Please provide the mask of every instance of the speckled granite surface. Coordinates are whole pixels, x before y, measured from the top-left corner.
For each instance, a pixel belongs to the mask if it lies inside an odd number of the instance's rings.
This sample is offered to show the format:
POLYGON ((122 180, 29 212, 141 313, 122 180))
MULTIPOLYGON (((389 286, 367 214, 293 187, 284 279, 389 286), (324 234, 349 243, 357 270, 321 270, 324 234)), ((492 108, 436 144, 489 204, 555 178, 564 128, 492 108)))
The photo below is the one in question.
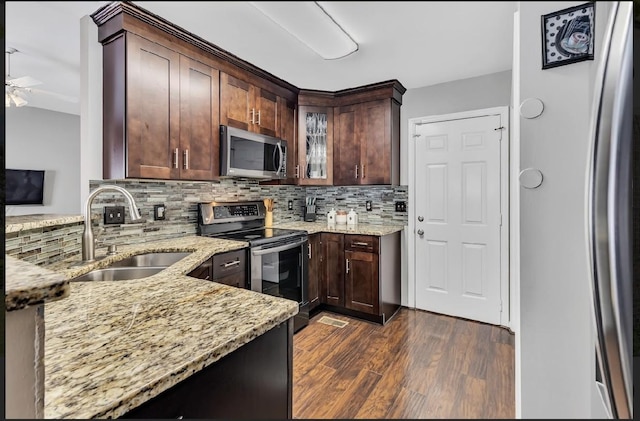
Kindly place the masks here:
POLYGON ((38 228, 76 223, 85 221, 82 215, 43 214, 32 214, 30 215, 26 215, 6 216, 5 221, 5 231, 6 233, 38 228))
POLYGON ((350 234, 370 235, 377 236, 382 236, 404 230, 404 225, 385 225, 363 224, 356 224, 355 226, 347 225, 336 225, 332 227, 329 227, 326 222, 311 222, 297 221, 295 222, 291 222, 278 224, 274 224, 275 227, 282 228, 306 230, 310 234, 321 232, 330 232, 350 234))
MULTIPOLYGON (((200 237, 186 237, 123 247, 119 256, 111 256, 88 266, 67 268, 60 262, 52 265, 67 277, 71 278, 131 255, 154 251, 194 251, 191 255, 153 276, 137 280, 119 281, 70 282, 70 298, 45 305, 45 418, 116 418, 136 407, 298 313, 298 304, 293 301, 184 276, 213 254, 246 247, 247 243, 200 237)), ((104 256, 104 249, 96 252, 96 256, 104 256)))
POLYGON ((24 261, 5 255, 5 305, 7 311, 19 310, 28 306, 35 305, 57 300, 69 296, 69 283, 63 275, 51 271, 24 261))

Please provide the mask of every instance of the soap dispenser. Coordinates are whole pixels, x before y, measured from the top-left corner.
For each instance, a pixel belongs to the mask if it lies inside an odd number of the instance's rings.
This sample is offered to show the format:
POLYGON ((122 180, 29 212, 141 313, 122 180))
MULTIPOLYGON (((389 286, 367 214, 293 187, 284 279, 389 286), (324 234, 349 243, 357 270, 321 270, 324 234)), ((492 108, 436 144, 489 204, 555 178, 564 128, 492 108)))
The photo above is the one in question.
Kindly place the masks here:
POLYGON ((351 209, 347 216, 347 225, 356 225, 357 223, 357 219, 358 217, 354 209, 351 209))
POLYGON ((331 226, 336 224, 336 212, 334 208, 330 208, 332 209, 327 213, 327 224, 331 226))

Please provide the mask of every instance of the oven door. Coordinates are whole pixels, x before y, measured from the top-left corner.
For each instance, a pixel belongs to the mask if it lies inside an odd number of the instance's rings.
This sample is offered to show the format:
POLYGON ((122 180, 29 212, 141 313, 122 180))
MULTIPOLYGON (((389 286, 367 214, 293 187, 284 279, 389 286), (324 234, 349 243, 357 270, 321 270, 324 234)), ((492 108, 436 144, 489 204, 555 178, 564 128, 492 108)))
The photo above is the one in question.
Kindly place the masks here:
POLYGON ((294 320, 294 331, 308 324, 308 256, 306 252, 308 245, 308 239, 305 235, 303 239, 288 243, 275 242, 251 248, 251 271, 250 288, 254 291, 288 299, 299 303, 299 313, 294 320))

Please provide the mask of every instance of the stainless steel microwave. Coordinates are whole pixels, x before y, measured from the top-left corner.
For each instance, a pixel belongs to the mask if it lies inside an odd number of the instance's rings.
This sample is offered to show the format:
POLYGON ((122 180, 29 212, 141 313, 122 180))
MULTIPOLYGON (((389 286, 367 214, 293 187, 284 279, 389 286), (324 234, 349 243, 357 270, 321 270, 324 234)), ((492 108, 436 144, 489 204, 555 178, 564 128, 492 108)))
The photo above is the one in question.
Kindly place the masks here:
POLYGON ((221 161, 221 176, 272 179, 286 178, 286 161, 287 145, 285 140, 240 129, 232 127, 220 125, 221 161))

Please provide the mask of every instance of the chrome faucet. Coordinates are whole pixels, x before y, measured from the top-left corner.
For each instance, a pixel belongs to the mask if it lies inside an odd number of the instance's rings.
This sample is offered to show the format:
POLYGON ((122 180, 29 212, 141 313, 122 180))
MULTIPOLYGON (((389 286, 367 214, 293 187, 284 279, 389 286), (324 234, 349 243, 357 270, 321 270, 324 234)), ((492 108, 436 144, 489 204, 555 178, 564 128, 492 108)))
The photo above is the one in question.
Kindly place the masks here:
POLYGON ((102 185, 95 189, 88 197, 85 204, 84 221, 84 230, 82 240, 82 262, 90 262, 95 260, 95 246, 93 232, 91 222, 91 206, 95 197, 100 193, 104 191, 117 191, 123 194, 127 200, 132 221, 140 220, 141 217, 138 211, 137 206, 133 197, 127 190, 119 186, 113 185, 102 185))

